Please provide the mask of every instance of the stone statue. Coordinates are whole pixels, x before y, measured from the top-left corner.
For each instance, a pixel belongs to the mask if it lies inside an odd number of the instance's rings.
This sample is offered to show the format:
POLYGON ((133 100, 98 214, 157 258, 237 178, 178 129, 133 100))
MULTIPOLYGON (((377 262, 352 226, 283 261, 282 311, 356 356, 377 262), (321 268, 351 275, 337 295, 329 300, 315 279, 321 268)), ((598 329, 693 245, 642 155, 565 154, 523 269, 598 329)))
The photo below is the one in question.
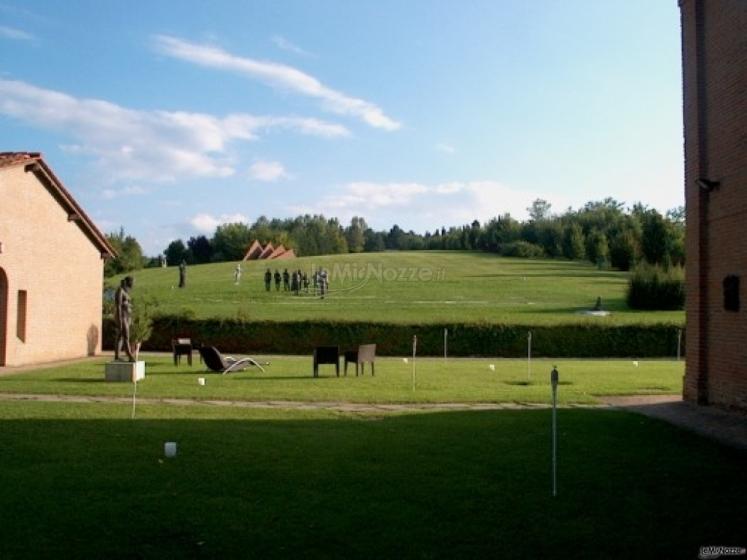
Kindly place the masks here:
POLYGON ((186 285, 186 261, 182 260, 181 264, 179 266, 179 288, 184 288, 186 285))
POLYGON ((121 282, 120 286, 115 293, 115 304, 114 315, 116 331, 115 354, 115 360, 120 360, 120 353, 123 347, 129 361, 134 362, 135 359, 131 349, 130 338, 130 329, 132 317, 132 302, 130 292, 134 284, 134 280, 131 276, 127 276, 121 282))

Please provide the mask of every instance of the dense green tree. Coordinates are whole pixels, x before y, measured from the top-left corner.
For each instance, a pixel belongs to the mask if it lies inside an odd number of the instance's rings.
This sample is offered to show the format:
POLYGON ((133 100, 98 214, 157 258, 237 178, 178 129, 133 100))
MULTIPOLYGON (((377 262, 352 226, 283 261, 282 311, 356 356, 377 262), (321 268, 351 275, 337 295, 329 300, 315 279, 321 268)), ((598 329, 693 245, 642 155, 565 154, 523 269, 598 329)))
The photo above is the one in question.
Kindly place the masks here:
POLYGON ((117 252, 118 256, 112 259, 107 260, 104 267, 104 273, 107 277, 139 269, 143 267, 144 261, 141 247, 136 239, 132 236, 126 235, 123 227, 119 232, 107 234, 106 238, 117 252))
POLYGON ((353 253, 363 252, 365 244, 365 232, 368 228, 365 219, 357 216, 356 216, 351 219, 350 227, 346 228, 345 234, 348 247, 348 250, 353 253))
POLYGON ((171 242, 166 249, 165 252, 166 259, 169 266, 178 266, 183 260, 187 262, 189 255, 187 248, 181 239, 178 239, 171 242))
POLYGON ((386 250, 385 235, 381 232, 376 232, 370 228, 366 230, 365 234, 364 251, 367 252, 378 252, 386 250))
POLYGON ((611 265, 621 270, 629 270, 634 267, 640 257, 640 242, 632 229, 625 229, 615 234, 610 240, 609 246, 610 262, 611 265))
POLYGON ((190 263, 198 264, 211 262, 213 253, 213 248, 211 243, 207 237, 202 235, 196 237, 192 237, 187 241, 187 245, 191 259, 190 258, 190 263))
POLYGON ((231 223, 229 224, 222 224, 218 226, 212 240, 213 253, 222 255, 222 260, 230 261, 242 260, 252 240, 252 235, 247 224, 241 223, 231 223))
POLYGON ((587 238, 586 250, 589 261, 601 268, 605 266, 609 263, 609 247, 606 235, 601 231, 597 230, 593 230, 587 238))
POLYGON ((566 225, 563 235, 563 254, 566 258, 574 260, 581 260, 586 258, 585 238, 581 226, 577 223, 573 222, 566 225))
POLYGON ((529 215, 530 221, 536 222, 544 220, 550 217, 551 204, 546 200, 538 198, 532 202, 531 206, 526 209, 529 215))

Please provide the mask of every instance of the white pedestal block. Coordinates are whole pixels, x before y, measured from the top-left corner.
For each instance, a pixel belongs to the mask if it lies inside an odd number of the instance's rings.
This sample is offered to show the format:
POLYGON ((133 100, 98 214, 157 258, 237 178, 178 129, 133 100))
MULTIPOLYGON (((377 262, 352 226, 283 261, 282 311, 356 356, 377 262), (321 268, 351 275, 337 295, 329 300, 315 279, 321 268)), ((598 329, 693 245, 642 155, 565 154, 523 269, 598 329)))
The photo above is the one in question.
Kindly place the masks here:
POLYGON ((126 382, 135 382, 145 378, 145 361, 130 362, 113 361, 105 364, 105 377, 106 381, 126 382))

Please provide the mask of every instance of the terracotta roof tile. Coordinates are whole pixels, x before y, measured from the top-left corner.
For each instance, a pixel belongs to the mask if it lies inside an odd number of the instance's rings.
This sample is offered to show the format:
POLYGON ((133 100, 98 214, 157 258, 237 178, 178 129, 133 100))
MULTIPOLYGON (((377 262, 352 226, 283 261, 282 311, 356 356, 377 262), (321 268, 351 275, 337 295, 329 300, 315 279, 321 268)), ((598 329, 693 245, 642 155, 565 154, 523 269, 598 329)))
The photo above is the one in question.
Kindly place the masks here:
POLYGON ((41 153, 37 152, 0 152, 0 167, 4 167, 19 164, 41 159, 41 153))

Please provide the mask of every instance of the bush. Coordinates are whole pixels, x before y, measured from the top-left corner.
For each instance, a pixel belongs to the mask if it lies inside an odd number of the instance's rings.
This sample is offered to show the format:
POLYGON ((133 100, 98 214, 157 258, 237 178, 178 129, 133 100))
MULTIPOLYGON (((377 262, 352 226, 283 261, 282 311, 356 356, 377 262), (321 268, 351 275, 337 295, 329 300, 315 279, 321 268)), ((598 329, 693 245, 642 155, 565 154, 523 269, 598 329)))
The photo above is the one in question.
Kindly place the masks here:
MULTIPOLYGON (((526 357, 527 331, 531 329, 533 336, 532 356, 561 357, 652 357, 675 356, 677 348, 678 325, 670 324, 611 326, 587 324, 540 326, 477 324, 437 324, 421 325, 356 322, 308 321, 287 322, 227 320, 189 320, 168 316, 155 318, 152 335, 143 348, 149 350, 170 351, 172 337, 187 336, 201 343, 215 346, 224 352, 311 355, 314 346, 339 345, 342 350, 366 343, 377 343, 377 355, 409 355, 412 351, 412 336, 418 335, 418 354, 424 356, 443 356, 443 328, 449 328, 449 356, 526 357)), ((104 320, 104 341, 108 348, 113 348, 113 321, 104 320)))
POLYGON ((541 258, 545 256, 543 248, 538 245, 524 241, 515 241, 513 242, 505 243, 500 245, 500 254, 509 257, 532 258, 541 258))
POLYGON ((684 308, 685 298, 684 271, 682 267, 674 266, 667 268, 656 265, 651 265, 644 262, 637 266, 630 275, 627 299, 628 306, 633 309, 654 310, 680 310, 684 308))

